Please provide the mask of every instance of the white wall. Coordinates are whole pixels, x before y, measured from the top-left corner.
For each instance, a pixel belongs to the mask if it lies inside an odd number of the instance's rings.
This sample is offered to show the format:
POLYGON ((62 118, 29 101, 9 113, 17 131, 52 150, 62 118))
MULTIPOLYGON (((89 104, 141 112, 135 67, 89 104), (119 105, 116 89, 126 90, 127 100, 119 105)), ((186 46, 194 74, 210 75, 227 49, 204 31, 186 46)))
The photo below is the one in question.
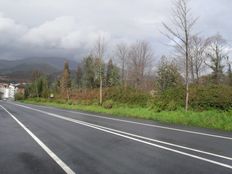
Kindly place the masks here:
POLYGON ((14 100, 15 99, 15 95, 17 92, 17 87, 13 86, 15 85, 10 84, 9 87, 2 87, 0 88, 0 92, 2 92, 3 93, 2 98, 3 99, 10 99, 14 100))

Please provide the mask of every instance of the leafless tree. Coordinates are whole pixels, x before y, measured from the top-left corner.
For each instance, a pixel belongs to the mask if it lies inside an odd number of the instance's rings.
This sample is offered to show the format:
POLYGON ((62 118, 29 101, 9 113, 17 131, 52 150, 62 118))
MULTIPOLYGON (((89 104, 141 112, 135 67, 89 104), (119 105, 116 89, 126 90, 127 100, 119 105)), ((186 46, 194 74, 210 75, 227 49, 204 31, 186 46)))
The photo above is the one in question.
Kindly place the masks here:
POLYGON ((138 41, 130 47, 129 56, 128 68, 129 70, 130 79, 135 87, 137 88, 141 87, 145 78, 145 75, 149 73, 151 68, 153 56, 153 53, 151 48, 148 42, 144 41, 138 41))
POLYGON ((99 89, 99 103, 102 104, 102 93, 103 79, 102 66, 102 62, 104 58, 105 54, 105 42, 103 37, 99 37, 96 42, 95 45, 93 53, 96 59, 99 59, 99 82, 100 80, 99 89))
POLYGON ((224 66, 225 66, 224 64, 227 59, 228 55, 226 51, 226 42, 221 35, 217 34, 217 35, 211 37, 207 39, 207 41, 209 45, 207 49, 207 53, 208 61, 205 62, 208 66, 213 72, 213 78, 216 84, 219 84, 222 79, 224 66))
POLYGON ((190 60, 189 64, 190 62, 190 71, 192 79, 192 81, 195 81, 195 79, 198 84, 199 80, 201 74, 204 70, 205 69, 205 65, 204 63, 206 59, 206 50, 208 43, 206 40, 196 35, 191 37, 190 46, 190 60))
POLYGON ((227 64, 228 68, 227 73, 227 85, 228 83, 231 87, 232 85, 232 66, 231 68, 232 63, 228 55, 227 58, 227 64))
POLYGON ((121 76, 122 86, 125 86, 126 84, 126 76, 127 70, 126 72, 127 67, 128 55, 128 46, 126 44, 122 43, 120 44, 119 44, 116 46, 115 55, 117 59, 117 62, 119 62, 119 66, 121 69, 121 76))
POLYGON ((163 23, 164 27, 166 30, 165 36, 173 42, 175 43, 175 44, 178 48, 178 50, 181 50, 181 53, 184 53, 185 61, 185 75, 186 91, 185 110, 188 111, 189 97, 189 61, 190 53, 189 49, 191 33, 192 33, 192 29, 197 20, 197 18, 193 18, 191 14, 191 10, 187 1, 188 0, 178 0, 175 2, 175 6, 173 9, 173 14, 171 20, 172 24, 171 25, 173 26, 169 26, 165 23, 163 23))

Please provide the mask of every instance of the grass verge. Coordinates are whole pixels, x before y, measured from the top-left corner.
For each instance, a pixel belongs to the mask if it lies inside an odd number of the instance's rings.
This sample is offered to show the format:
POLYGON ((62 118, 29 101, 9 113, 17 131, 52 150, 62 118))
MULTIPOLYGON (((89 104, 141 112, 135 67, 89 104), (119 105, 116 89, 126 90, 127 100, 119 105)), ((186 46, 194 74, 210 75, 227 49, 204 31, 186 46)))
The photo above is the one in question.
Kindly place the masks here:
POLYGON ((225 131, 232 131, 232 110, 224 112, 223 111, 211 110, 199 112, 192 111, 186 112, 183 110, 173 111, 169 111, 155 112, 149 108, 137 107, 130 107, 122 105, 116 105, 110 109, 106 109, 101 106, 97 105, 70 104, 64 103, 60 103, 55 101, 27 99, 28 100, 22 100, 22 102, 30 104, 35 104, 55 107, 59 108, 76 110, 110 114, 110 115, 124 117, 131 117, 136 118, 147 119, 157 121, 163 123, 175 124, 182 125, 199 127, 206 128, 215 129, 225 131))

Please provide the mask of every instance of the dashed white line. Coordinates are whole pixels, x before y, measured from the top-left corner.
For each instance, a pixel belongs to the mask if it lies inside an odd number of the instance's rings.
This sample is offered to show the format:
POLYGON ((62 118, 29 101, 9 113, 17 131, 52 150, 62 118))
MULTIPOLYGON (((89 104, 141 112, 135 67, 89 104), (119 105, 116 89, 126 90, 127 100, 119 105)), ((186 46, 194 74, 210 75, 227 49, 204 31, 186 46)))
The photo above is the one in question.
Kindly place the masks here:
POLYGON ((4 107, 0 105, 0 107, 8 113, 22 128, 33 138, 36 142, 56 163, 68 174, 75 174, 75 172, 66 164, 53 152, 34 134, 23 124, 12 114, 5 108, 4 107))

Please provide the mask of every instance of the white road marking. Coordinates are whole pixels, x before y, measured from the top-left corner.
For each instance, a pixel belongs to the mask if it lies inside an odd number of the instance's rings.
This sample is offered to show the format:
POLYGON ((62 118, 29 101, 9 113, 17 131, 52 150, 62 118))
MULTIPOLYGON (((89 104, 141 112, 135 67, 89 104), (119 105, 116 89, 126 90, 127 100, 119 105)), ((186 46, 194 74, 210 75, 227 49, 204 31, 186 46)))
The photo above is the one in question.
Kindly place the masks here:
MULTIPOLYGON (((68 121, 82 125, 93 128, 99 130, 122 137, 139 142, 155 147, 169 151, 174 152, 179 154, 197 159, 204 161, 221 166, 227 168, 232 169, 232 166, 227 164, 222 163, 217 161, 211 160, 206 158, 191 154, 178 150, 177 150, 160 145, 149 142, 140 139, 136 139, 138 138, 147 139, 145 140, 150 140, 158 142, 157 140, 151 139, 133 134, 129 134, 129 133, 116 130, 101 126, 89 123, 66 117, 56 114, 40 110, 26 106, 22 105, 19 105, 19 106, 45 114, 50 116, 68 121), (133 138, 136 137, 138 137, 137 138, 133 138)), ((176 145, 169 143, 163 142, 163 144, 171 145, 177 147, 183 148, 194 151, 201 153, 203 152, 205 154, 211 155, 222 158, 230 160, 232 159, 229 157, 219 155, 211 153, 198 150, 189 148, 182 146, 176 145)), ((163 141, 158 141, 161 142, 163 141)))
POLYGON ((35 140, 37 144, 39 144, 42 149, 59 165, 67 174, 75 174, 75 172, 70 168, 53 152, 34 134, 24 125, 12 114, 5 108, 4 107, 0 105, 0 107, 8 113, 22 128, 35 140))
MULTIPOLYGON (((117 118, 105 117, 93 114, 86 113, 75 111, 68 111, 67 109, 68 112, 73 113, 79 114, 87 116, 92 117, 103 119, 111 120, 121 122, 130 123, 140 125, 151 127, 155 127, 156 128, 169 130, 174 131, 182 132, 191 134, 195 134, 198 135, 211 137, 216 138, 224 139, 228 140, 232 140, 232 137, 224 136, 213 134, 205 133, 194 131, 187 130, 183 129, 174 128, 152 124, 143 123, 132 121, 120 119, 117 118)), ((38 107, 42 107, 50 109, 55 109, 57 108, 53 108, 44 106, 40 106, 38 107)), ((13 103, 12 104, 20 106, 24 106, 25 105, 21 105, 13 103)), ((59 110, 58 108, 57 110, 59 110)))
POLYGON ((217 157, 232 161, 232 158, 230 157, 216 154, 205 151, 200 150, 179 145, 173 143, 169 143, 164 141, 162 141, 155 139, 150 138, 138 135, 126 132, 117 130, 115 129, 110 128, 101 126, 94 124, 92 124, 87 122, 79 121, 85 123, 98 127, 108 130, 123 134, 134 137, 150 141, 158 143, 167 145, 179 148, 184 149, 195 152, 204 154, 217 157))

